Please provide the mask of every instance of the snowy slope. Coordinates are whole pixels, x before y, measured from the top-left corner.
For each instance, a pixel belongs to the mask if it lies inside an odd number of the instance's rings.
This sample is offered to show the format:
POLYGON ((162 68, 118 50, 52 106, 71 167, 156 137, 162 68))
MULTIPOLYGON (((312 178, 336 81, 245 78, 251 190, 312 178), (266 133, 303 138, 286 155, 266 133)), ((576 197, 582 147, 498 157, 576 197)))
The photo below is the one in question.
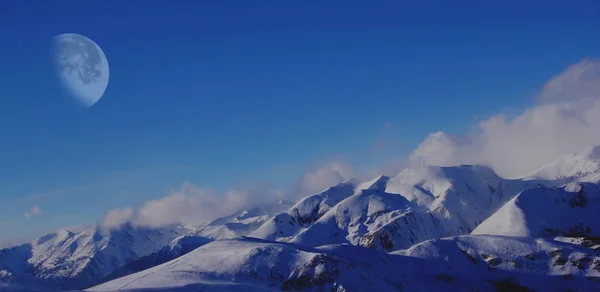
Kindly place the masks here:
POLYGON ((431 238, 441 232, 439 223, 431 216, 422 212, 418 212, 419 208, 400 195, 387 193, 384 191, 389 177, 380 177, 368 184, 363 184, 355 190, 354 194, 343 200, 330 209, 311 226, 303 230, 290 241, 294 243, 307 246, 318 246, 339 243, 347 243, 375 248, 388 249, 407 247, 417 242, 431 238))
POLYGON ((470 233, 474 228, 520 191, 528 186, 537 183, 518 180, 506 180, 499 177, 489 168, 477 166, 459 166, 455 167, 424 167, 417 169, 406 169, 394 178, 380 177, 366 183, 347 185, 339 185, 322 193, 307 198, 286 212, 276 216, 250 236, 264 239, 286 241, 314 247, 327 244, 346 243, 384 250, 398 250, 429 239, 470 233), (322 202, 322 198, 333 190, 336 199, 322 202))
POLYGON ((507 180, 499 177, 491 169, 481 166, 468 166, 464 165, 452 167, 436 167, 430 166, 417 169, 406 169, 389 181, 386 192, 400 194, 412 202, 425 207, 444 223, 444 228, 449 235, 467 234, 505 203, 525 188, 537 185, 537 181, 507 180))
POLYGON ((159 291, 263 291, 271 289, 319 291, 386 291, 399 289, 421 291, 461 291, 505 289, 512 291, 523 285, 541 291, 566 289, 599 291, 600 261, 597 257, 600 244, 589 236, 600 236, 600 221, 595 220, 594 211, 600 208, 600 146, 595 146, 557 159, 529 177, 510 180, 499 177, 490 169, 482 166, 426 167, 405 170, 391 178, 381 176, 365 182, 349 180, 305 198, 292 205, 286 202, 242 211, 216 220, 187 234, 185 230, 126 228, 108 233, 94 228, 76 232, 64 230, 41 238, 31 243, 0 251, 0 289, 32 286, 80 288, 103 279, 114 279, 89 291, 110 291, 136 289, 159 291), (588 236, 584 239, 558 236, 588 236))
POLYGON ((213 241, 212 239, 198 236, 186 235, 187 236, 182 236, 175 239, 168 245, 155 252, 145 256, 143 256, 115 270, 109 275, 102 279, 101 282, 104 282, 142 271, 177 258, 190 252, 197 248, 213 241))
POLYGON ((437 274, 436 280, 446 283, 447 287, 436 291, 454 290, 459 287, 467 291, 478 289, 485 291, 504 289, 500 291, 530 291, 521 289, 526 288, 538 291, 598 291, 600 287, 600 258, 598 252, 591 249, 579 246, 551 240, 517 237, 509 237, 485 235, 465 236, 432 240, 414 246, 409 249, 392 253, 392 254, 424 259, 422 263, 413 264, 412 268, 423 272, 414 276, 414 282, 431 280, 437 274), (430 261, 437 264, 428 264, 430 261))
POLYGON ((309 248, 287 243, 272 242, 248 238, 212 242, 179 258, 150 269, 93 287, 86 291, 276 291, 280 290, 307 291, 470 291, 478 290, 488 291, 503 287, 515 288, 524 286, 541 291, 564 291, 569 288, 579 291, 592 291, 600 289, 600 259, 591 249, 558 241, 492 236, 463 236, 423 242, 409 249, 387 254, 369 249, 348 245, 330 245, 319 248, 309 248))
POLYGON ((121 267, 102 280, 106 281, 114 279, 147 269, 187 254, 193 250, 214 240, 225 239, 230 239, 244 236, 254 231, 275 214, 289 208, 292 204, 288 201, 282 200, 275 203, 254 208, 241 210, 231 215, 218 218, 200 228, 191 231, 184 236, 179 237, 173 240, 170 244, 151 254, 144 256, 121 267))
POLYGON ((581 183, 571 183, 562 187, 539 187, 526 190, 511 200, 474 230, 472 234, 490 234, 537 237, 544 237, 561 235, 576 236, 600 236, 600 221, 597 213, 600 208, 600 188, 599 184, 581 183))
POLYGON ((288 241, 290 240, 301 231, 315 222, 335 205, 353 194, 358 182, 354 180, 350 180, 331 187, 321 192, 305 198, 301 200, 285 212, 275 215, 249 236, 259 238, 271 240, 288 241))
POLYGON ((118 268, 140 257, 151 253, 168 244, 175 238, 188 230, 177 227, 154 229, 140 228, 126 225, 121 228, 109 231, 93 226, 77 232, 65 230, 46 235, 30 243, 7 249, 0 250, 0 283, 10 283, 33 288, 42 286, 45 290, 71 288, 84 288, 96 283, 118 268))
POLYGON ((585 182, 600 182, 600 146, 592 146, 575 153, 562 156, 534 173, 530 178, 546 180, 558 180, 558 184, 562 184, 574 181, 585 182))
POLYGON ((271 204, 246 210, 241 210, 229 216, 218 218, 199 229, 188 234, 191 236, 197 236, 215 239, 229 239, 248 235, 256 230, 274 215, 287 209, 293 205, 290 201, 281 200, 275 204, 271 204))
POLYGON ((138 289, 158 289, 152 291, 178 291, 173 288, 178 288, 182 291, 193 291, 197 290, 208 291, 264 291, 268 289, 304 291, 309 291, 313 288, 324 288, 329 291, 335 286, 370 287, 379 291, 389 291, 392 287, 367 271, 363 265, 326 252, 282 243, 271 242, 255 239, 246 238, 242 239, 217 241, 204 246, 175 260, 153 268, 91 288, 87 291, 126 291, 138 289))

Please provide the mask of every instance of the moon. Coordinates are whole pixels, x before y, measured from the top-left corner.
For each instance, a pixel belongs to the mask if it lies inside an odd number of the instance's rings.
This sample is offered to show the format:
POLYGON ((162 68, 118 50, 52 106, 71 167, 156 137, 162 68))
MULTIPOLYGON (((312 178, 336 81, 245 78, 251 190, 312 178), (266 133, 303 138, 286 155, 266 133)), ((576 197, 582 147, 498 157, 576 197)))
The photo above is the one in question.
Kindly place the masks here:
POLYGON ((75 100, 85 107, 88 108, 98 102, 103 95, 108 85, 109 77, 109 67, 107 58, 101 48, 92 40, 82 35, 71 33, 58 35, 54 37, 54 51, 53 55, 58 76, 64 86, 75 100))

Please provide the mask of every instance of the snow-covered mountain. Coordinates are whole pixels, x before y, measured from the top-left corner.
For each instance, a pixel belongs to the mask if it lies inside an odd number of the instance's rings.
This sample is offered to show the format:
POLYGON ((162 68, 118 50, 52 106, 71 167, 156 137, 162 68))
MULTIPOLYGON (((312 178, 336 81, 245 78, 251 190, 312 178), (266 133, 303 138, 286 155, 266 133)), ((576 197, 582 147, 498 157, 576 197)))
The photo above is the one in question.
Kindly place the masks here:
POLYGON ((530 176, 534 179, 554 181, 558 185, 574 181, 583 182, 600 182, 600 146, 591 146, 593 147, 588 147, 578 152, 562 156, 549 164, 543 167, 530 176))
POLYGON ((248 238, 216 241, 201 247, 179 258, 147 270, 96 286, 86 291, 301 291, 491 291, 504 288, 507 292, 526 287, 540 291, 565 291, 570 288, 576 291, 592 291, 600 289, 600 282, 595 280, 600 274, 600 257, 589 248, 551 240, 492 236, 462 236, 428 241, 406 250, 386 253, 349 245, 330 245, 317 248, 311 248, 292 244, 248 238))
POLYGON ((168 245, 153 253, 139 258, 119 268, 103 279, 105 281, 114 279, 147 269, 187 254, 193 250, 214 240, 237 238, 249 234, 259 227, 276 213, 288 208, 292 205, 289 201, 281 200, 275 203, 249 209, 243 209, 231 215, 218 218, 200 228, 195 229, 182 236, 175 239, 168 245))
POLYGON ((428 234, 435 233, 435 229, 439 226, 438 222, 429 214, 419 217, 424 212, 418 212, 419 207, 409 202, 405 197, 395 194, 390 194, 385 192, 386 185, 389 178, 382 176, 355 189, 354 193, 343 200, 330 209, 314 223, 301 231, 290 241, 294 243, 307 246, 317 246, 340 243, 347 243, 377 248, 392 249, 400 245, 393 240, 406 235, 403 239, 415 241, 415 237, 408 232, 401 229, 409 224, 413 226, 421 226, 422 234, 428 234), (393 224, 396 232, 390 234, 385 231, 388 226, 393 224))
POLYGON ((173 239, 187 232, 185 228, 173 227, 154 229, 125 225, 118 229, 106 230, 97 226, 92 226, 76 232, 64 229, 41 237, 29 243, 14 247, 0 250, 0 282, 18 285, 24 287, 37 288, 42 287, 47 291, 54 289, 77 288, 84 288, 97 283, 116 269, 140 257, 151 253, 170 243, 173 239))
POLYGON ((392 177, 380 176, 368 181, 348 180, 293 203, 283 202, 240 211, 193 230, 177 229, 145 229, 126 226, 122 229, 104 232, 96 228, 77 232, 61 231, 27 244, 0 251, 0 289, 27 288, 28 283, 50 287, 80 288, 99 281, 109 281, 88 291, 224 291, 256 291, 279 290, 308 291, 430 291, 517 290, 521 289, 552 290, 600 290, 600 225, 593 214, 600 206, 600 147, 591 147, 577 153, 561 157, 524 179, 503 179, 484 166, 423 167, 407 169, 392 177))
POLYGON ((276 203, 249 209, 241 210, 231 215, 215 219, 211 222, 195 231, 188 234, 191 236, 198 236, 213 239, 229 239, 247 235, 253 232, 261 226, 274 215, 288 208, 294 204, 285 200, 281 200, 276 203))
POLYGON ((155 252, 132 261, 115 270, 109 275, 102 279, 102 281, 107 281, 115 279, 138 272, 142 271, 180 257, 192 251, 197 248, 213 241, 213 240, 205 237, 190 235, 185 235, 175 239, 168 245, 155 252))
POLYGON ((534 181, 507 180, 500 178, 489 168, 479 166, 429 167, 406 169, 393 178, 379 177, 367 182, 361 183, 350 181, 337 185, 303 200, 285 212, 277 215, 268 221, 250 236, 264 239, 288 242, 314 247, 327 244, 346 243, 390 251, 405 248, 422 241, 439 237, 468 234, 506 202, 529 185, 536 185, 534 181))
POLYGON ((597 212, 600 208, 600 188, 598 184, 573 182, 561 187, 550 187, 542 186, 525 190, 512 199, 475 229, 472 234, 491 234, 534 237, 565 236, 600 236, 600 223, 597 212))
POLYGON ((271 240, 286 241, 290 240, 302 230, 316 222, 322 216, 334 206, 352 194, 359 183, 355 180, 348 180, 348 181, 338 184, 318 193, 301 200, 285 212, 276 215, 267 221, 254 232, 249 235, 253 237, 271 240))

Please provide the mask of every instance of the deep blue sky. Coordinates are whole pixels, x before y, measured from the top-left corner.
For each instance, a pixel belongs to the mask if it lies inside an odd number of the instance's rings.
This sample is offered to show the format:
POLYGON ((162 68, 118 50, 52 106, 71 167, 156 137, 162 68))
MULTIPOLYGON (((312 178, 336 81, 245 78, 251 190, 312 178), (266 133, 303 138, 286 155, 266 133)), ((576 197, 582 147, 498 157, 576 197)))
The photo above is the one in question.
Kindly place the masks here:
POLYGON ((465 132, 477 119, 497 113, 519 111, 533 102, 532 97, 546 80, 583 58, 600 56, 600 1, 491 1, 497 4, 480 4, 485 1, 379 1, 375 4, 360 1, 174 1, 54 1, 0 0, 0 174, 0 233, 6 238, 29 236, 62 226, 95 221, 109 208, 133 206, 162 195, 186 181, 220 190, 242 183, 273 182, 282 187, 293 183, 306 169, 335 156, 361 168, 406 156, 431 131, 465 132), (84 110, 65 95, 53 74, 50 50, 53 35, 72 32, 86 35, 103 48, 111 68, 110 84, 104 96, 95 106, 84 110), (22 214, 34 205, 40 206, 44 214, 28 219, 22 214), (373 152, 373 144, 384 139, 395 141, 390 147, 373 152))

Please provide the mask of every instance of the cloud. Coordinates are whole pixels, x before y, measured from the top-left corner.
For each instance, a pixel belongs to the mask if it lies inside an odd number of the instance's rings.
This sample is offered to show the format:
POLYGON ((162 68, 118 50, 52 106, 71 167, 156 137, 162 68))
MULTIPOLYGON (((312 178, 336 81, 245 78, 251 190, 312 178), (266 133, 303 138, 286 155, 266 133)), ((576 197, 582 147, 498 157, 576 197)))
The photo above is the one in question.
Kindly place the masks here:
POLYGON ((570 66, 561 74, 553 78, 544 85, 539 96, 541 103, 529 109, 512 119, 502 115, 497 115, 479 123, 474 131, 463 135, 451 135, 443 132, 431 133, 410 156, 410 163, 420 165, 436 165, 481 164, 490 166, 499 174, 506 177, 520 177, 528 175, 563 154, 578 151, 590 145, 600 144, 600 81, 600 61, 585 59, 581 62, 570 66))
POLYGON ((202 188, 186 181, 178 190, 171 190, 167 196, 159 199, 147 201, 138 208, 114 209, 107 212, 99 225, 107 229, 117 228, 126 223, 130 223, 136 226, 156 227, 179 224, 201 225, 219 217, 229 215, 244 208, 250 208, 260 206, 278 200, 281 194, 271 189, 269 184, 230 190, 222 194, 218 193, 206 188, 202 188))
MULTIPOLYGON (((490 166, 500 175, 506 177, 522 177, 530 174, 562 154, 578 151, 590 145, 600 143, 600 61, 585 59, 580 63, 570 66, 561 74, 554 77, 541 88, 539 96, 540 103, 512 118, 502 115, 496 115, 478 123, 473 131, 460 135, 454 135, 443 132, 432 133, 411 153, 408 159, 395 159, 371 171, 359 172, 345 162, 334 160, 318 165, 304 172, 292 186, 284 191, 273 190, 269 184, 233 189, 220 194, 208 189, 185 182, 180 189, 172 190, 166 197, 146 202, 136 209, 119 209, 109 211, 101 222, 103 226, 114 228, 126 222, 147 226, 159 226, 182 223, 189 224, 202 224, 221 216, 229 215, 241 209, 257 206, 283 198, 297 199, 317 192, 350 178, 366 179, 381 174, 394 175, 407 165, 440 165, 481 164, 490 166)), ((392 128, 390 123, 384 128, 392 128)))
POLYGON ((540 93, 539 97, 541 101, 546 102, 584 98, 597 97, 600 90, 600 60, 586 58, 582 61, 568 67, 564 72, 548 81, 543 87, 540 93))
POLYGON ((133 209, 129 208, 124 209, 113 209, 108 211, 105 215, 100 224, 101 226, 109 229, 118 228, 123 224, 130 221, 133 217, 134 213, 133 209))
POLYGON ((331 161, 317 166, 304 172, 300 178, 294 189, 295 195, 304 196, 318 192, 338 183, 342 182, 350 178, 354 178, 357 174, 351 166, 341 161, 331 161))
POLYGON ((103 228, 111 229, 118 228, 124 224, 129 223, 135 226, 157 227, 175 224, 181 224, 200 225, 205 224, 219 217, 230 215, 242 209, 268 205, 283 199, 295 200, 299 198, 319 191, 350 178, 354 177, 355 172, 349 165, 338 161, 331 161, 310 169, 303 173, 298 180, 292 187, 281 190, 274 189, 271 184, 262 184, 235 188, 222 193, 218 193, 210 189, 200 187, 188 182, 182 184, 180 188, 169 192, 166 196, 159 199, 147 201, 137 208, 114 209, 107 212, 99 224, 103 228))
POLYGON ((198 224, 205 223, 209 220, 234 212, 240 208, 248 202, 246 194, 242 192, 229 191, 224 196, 220 196, 210 190, 198 187, 190 183, 184 183, 180 190, 174 191, 163 199, 148 201, 138 211, 135 219, 136 223, 151 226, 158 226, 167 224, 182 223, 198 224))
POLYGON ((41 214, 42 212, 41 208, 40 208, 37 206, 33 206, 31 210, 25 212, 24 215, 25 218, 30 218, 41 214))

